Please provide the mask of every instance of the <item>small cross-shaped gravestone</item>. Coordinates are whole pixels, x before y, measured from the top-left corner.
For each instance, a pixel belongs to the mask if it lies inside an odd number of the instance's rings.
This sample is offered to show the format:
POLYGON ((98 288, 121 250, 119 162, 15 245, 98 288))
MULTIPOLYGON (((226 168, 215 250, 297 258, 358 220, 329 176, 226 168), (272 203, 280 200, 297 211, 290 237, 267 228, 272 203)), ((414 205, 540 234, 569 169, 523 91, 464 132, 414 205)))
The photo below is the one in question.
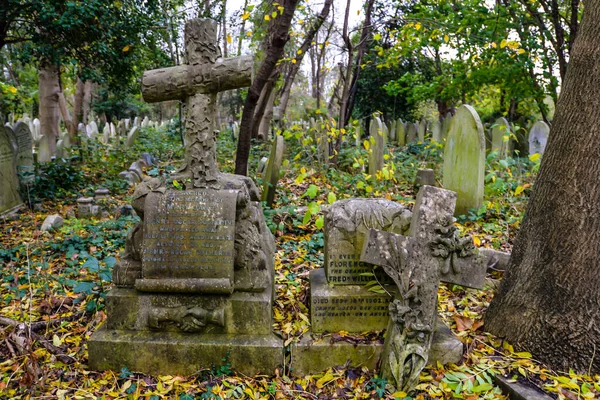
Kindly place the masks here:
POLYGON ((168 68, 146 71, 142 79, 142 92, 145 102, 157 102, 171 100, 182 100, 186 102, 185 142, 185 161, 178 174, 178 178, 185 182, 191 178, 193 188, 218 188, 218 169, 216 155, 215 121, 216 117, 216 97, 218 92, 250 86, 251 82, 253 59, 249 56, 221 59, 221 52, 217 44, 217 21, 202 19, 194 19, 186 22, 185 29, 185 44, 186 64, 168 68))
POLYGON ((408 237, 379 230, 370 230, 362 250, 361 261, 381 266, 397 285, 398 293, 390 305, 390 318, 382 356, 382 374, 400 390, 408 392, 417 384, 421 370, 426 365, 434 331, 434 323, 437 313, 437 292, 440 281, 476 288, 483 287, 486 269, 482 258, 477 253, 470 237, 460 239, 456 230, 453 217, 456 200, 456 192, 425 185, 419 192, 414 209, 408 237))

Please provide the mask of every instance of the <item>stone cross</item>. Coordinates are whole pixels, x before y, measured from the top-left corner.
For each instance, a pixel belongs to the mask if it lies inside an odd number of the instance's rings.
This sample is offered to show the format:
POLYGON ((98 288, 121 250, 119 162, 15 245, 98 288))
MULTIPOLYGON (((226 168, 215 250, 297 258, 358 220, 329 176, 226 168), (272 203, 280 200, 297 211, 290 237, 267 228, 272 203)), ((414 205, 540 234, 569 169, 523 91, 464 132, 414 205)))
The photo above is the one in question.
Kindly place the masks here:
POLYGON ((218 177, 219 173, 216 158, 215 120, 216 116, 216 94, 221 91, 245 87, 251 85, 253 59, 249 56, 221 59, 221 53, 216 40, 217 25, 216 21, 205 19, 193 19, 186 22, 185 29, 185 44, 186 64, 168 68, 146 71, 142 79, 142 93, 146 102, 155 102, 173 100, 181 100, 186 102, 185 141, 185 161, 178 174, 184 181, 191 179, 193 188, 218 188, 218 177))
POLYGON ((437 313, 437 292, 440 281, 476 288, 483 287, 486 269, 483 258, 476 251, 470 237, 460 238, 456 232, 453 216, 456 200, 456 192, 425 185, 419 192, 414 209, 408 237, 379 230, 370 230, 362 250, 361 261, 381 266, 394 282, 399 292, 390 305, 390 317, 382 357, 382 374, 400 390, 408 392, 418 383, 419 375, 426 364, 433 336, 434 324, 437 313))

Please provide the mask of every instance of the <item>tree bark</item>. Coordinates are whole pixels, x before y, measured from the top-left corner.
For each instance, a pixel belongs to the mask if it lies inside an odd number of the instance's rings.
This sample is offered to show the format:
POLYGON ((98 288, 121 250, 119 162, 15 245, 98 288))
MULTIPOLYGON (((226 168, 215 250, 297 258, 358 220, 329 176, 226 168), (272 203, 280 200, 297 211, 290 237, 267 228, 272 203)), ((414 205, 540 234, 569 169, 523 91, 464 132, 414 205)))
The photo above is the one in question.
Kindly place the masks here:
POLYGON ((485 325, 490 332, 505 337, 512 343, 531 352, 534 356, 554 369, 566 371, 570 368, 583 373, 600 373, 600 328, 600 275, 598 271, 600 260, 600 159, 597 152, 600 147, 600 115, 596 111, 600 102, 600 0, 593 0, 585 3, 584 15, 567 70, 552 129, 543 159, 513 251, 509 266, 501 285, 487 312, 485 325))
POLYGON ((86 80, 84 87, 84 94, 82 108, 82 118, 81 122, 87 124, 92 101, 93 94, 93 90, 94 86, 91 80, 86 80))
POLYGON ((75 101, 73 107, 73 111, 72 122, 70 126, 68 131, 71 143, 76 144, 79 142, 78 134, 78 127, 79 123, 83 121, 83 104, 85 93, 85 83, 81 79, 77 78, 76 86, 75 101))
POLYGON ((38 157, 38 162, 48 162, 56 153, 56 142, 59 132, 59 118, 60 114, 59 105, 59 97, 60 89, 57 65, 40 64, 39 69, 39 103, 40 129, 42 137, 38 157))
POLYGON ((271 44, 251 86, 248 91, 246 98, 241 120, 239 139, 237 148, 235 173, 239 175, 247 175, 247 166, 249 157, 252 122, 254 115, 255 108, 261 92, 275 68, 277 63, 282 57, 284 53, 284 47, 289 39, 289 31, 292 19, 299 0, 286 0, 283 5, 284 9, 283 14, 276 18, 277 23, 271 25, 272 30, 270 30, 271 44))
POLYGON ((280 109, 280 114, 282 118, 284 117, 292 85, 296 75, 300 68, 303 59, 307 51, 311 45, 315 36, 328 16, 333 0, 326 0, 322 10, 306 35, 302 44, 294 59, 296 63, 292 63, 289 72, 286 76, 279 105, 280 109))

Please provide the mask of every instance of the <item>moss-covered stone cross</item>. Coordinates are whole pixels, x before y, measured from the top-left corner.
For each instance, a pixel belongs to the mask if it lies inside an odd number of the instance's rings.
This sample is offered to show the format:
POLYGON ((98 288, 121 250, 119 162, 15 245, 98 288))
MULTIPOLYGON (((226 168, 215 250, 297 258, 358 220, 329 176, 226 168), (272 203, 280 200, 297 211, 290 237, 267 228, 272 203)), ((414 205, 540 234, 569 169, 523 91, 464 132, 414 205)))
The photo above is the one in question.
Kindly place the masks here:
POLYGON ((218 188, 218 168, 216 160, 215 130, 216 108, 216 96, 217 92, 250 86, 251 82, 253 59, 249 56, 221 59, 221 53, 216 40, 217 25, 215 21, 207 19, 193 19, 187 21, 185 27, 185 46, 186 64, 178 66, 146 71, 142 79, 142 95, 147 102, 157 102, 169 100, 184 100, 186 104, 185 139, 185 160, 176 177, 187 182, 191 180, 193 188, 218 188))
POLYGON ((362 250, 361 261, 381 266, 394 281, 398 288, 398 294, 390 304, 390 317, 382 357, 382 374, 400 390, 410 392, 418 382, 420 372, 426 365, 432 340, 437 309, 437 292, 440 281, 476 288, 483 287, 486 268, 482 258, 477 253, 470 237, 462 239, 457 234, 453 218, 456 201, 456 192, 425 185, 419 192, 414 209, 408 237, 379 230, 370 230, 362 250))

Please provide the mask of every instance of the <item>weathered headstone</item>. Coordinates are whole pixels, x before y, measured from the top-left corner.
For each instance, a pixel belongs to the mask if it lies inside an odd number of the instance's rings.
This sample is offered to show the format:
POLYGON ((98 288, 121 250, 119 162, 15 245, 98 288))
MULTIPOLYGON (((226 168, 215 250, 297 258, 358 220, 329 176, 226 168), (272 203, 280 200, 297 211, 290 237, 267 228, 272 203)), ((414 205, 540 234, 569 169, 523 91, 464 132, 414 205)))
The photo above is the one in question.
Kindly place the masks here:
POLYGON ((21 183, 25 184, 30 183, 34 180, 34 170, 33 147, 33 137, 28 125, 23 122, 19 122, 14 126, 14 131, 16 136, 17 144, 16 164, 17 172, 20 178, 21 183))
POLYGON ((54 215, 47 216, 42 224, 41 229, 43 231, 48 231, 59 228, 63 225, 64 219, 59 215, 56 214, 54 215))
POLYGON ((397 129, 396 134, 397 144, 400 146, 405 146, 406 144, 406 131, 404 122, 400 119, 397 121, 396 128, 397 129))
POLYGON ((498 157, 501 159, 505 159, 509 154, 511 146, 511 134, 510 125, 506 119, 501 117, 496 120, 492 128, 492 140, 491 151, 498 152, 498 157))
POLYGON ((262 157, 260 161, 259 162, 257 169, 257 174, 259 175, 263 175, 263 179, 265 179, 265 178, 264 174, 267 168, 269 158, 267 157, 262 157))
POLYGON ((446 140, 444 155, 443 180, 443 188, 457 192, 458 196, 456 206, 456 215, 465 215, 470 208, 478 208, 483 204, 485 168, 485 138, 482 124, 476 111, 470 105, 463 105, 457 111, 452 120, 446 140))
POLYGON ((424 119, 423 119, 417 124, 418 134, 418 140, 419 142, 424 143, 425 141, 425 136, 427 132, 427 121, 424 119))
POLYGON ((413 143, 417 142, 418 138, 417 132, 418 128, 416 124, 411 122, 407 122, 407 126, 406 129, 407 131, 406 136, 406 140, 407 144, 413 143))
POLYGON ((16 167, 16 159, 17 149, 13 139, 9 136, 8 129, 2 129, 0 126, 0 214, 12 211, 20 206, 22 202, 19 192, 19 184, 16 167))
POLYGON ((126 146, 128 147, 132 147, 134 144, 136 140, 139 135, 140 130, 139 129, 137 126, 134 126, 129 132, 127 136, 126 142, 126 146))
POLYGON ((397 138, 396 137, 397 131, 396 126, 397 122, 396 120, 392 120, 389 126, 388 133, 388 139, 390 143, 395 143, 397 142, 397 138))
POLYGON ((315 129, 315 136, 317 148, 317 157, 321 165, 326 166, 329 162, 330 157, 329 150, 329 138, 326 125, 322 118, 316 122, 315 129))
POLYGON ((90 197, 83 197, 77 199, 77 218, 91 218, 93 215, 93 211, 92 209, 94 198, 90 197))
POLYGON ((386 140, 384 127, 379 117, 372 117, 369 131, 370 135, 369 142, 369 166, 368 171, 371 176, 375 176, 384 166, 384 162, 385 146, 386 140))
POLYGON ((259 201, 257 187, 249 178, 219 172, 216 161, 215 134, 216 94, 220 91, 251 85, 252 56, 221 60, 217 44, 216 21, 195 19, 187 22, 185 28, 185 65, 145 72, 142 82, 144 100, 152 102, 179 99, 186 101, 185 162, 177 177, 185 186, 185 190, 169 190, 159 178, 149 178, 138 184, 133 195, 133 207, 142 221, 130 231, 123 254, 112 272, 116 287, 106 297, 107 321, 88 341, 89 364, 92 369, 120 369, 125 365, 132 370, 149 373, 187 375, 226 362, 243 374, 272 373, 282 361, 283 342, 272 333, 274 254, 274 239, 266 225, 259 201))
POLYGON ((417 194, 419 190, 423 185, 435 186, 436 182, 435 181, 435 177, 433 169, 419 169, 417 172, 414 183, 414 189, 417 194))
POLYGON ((389 307, 390 315, 382 357, 382 375, 398 389, 407 392, 411 391, 418 382, 420 373, 429 360, 429 352, 432 342, 437 314, 437 292, 440 281, 475 288, 482 288, 485 279, 486 267, 483 259, 477 252, 470 237, 460 238, 454 225, 453 217, 456 194, 450 191, 429 186, 423 186, 418 194, 412 217, 409 237, 379 230, 371 230, 364 244, 360 260, 382 266, 394 282, 397 289, 395 296, 389 307))
POLYGON ((442 122, 438 120, 437 120, 432 124, 431 135, 432 140, 438 143, 442 143, 442 122))
POLYGON ((266 171, 264 177, 264 182, 261 200, 262 201, 266 202, 267 207, 272 207, 275 197, 276 190, 280 175, 280 172, 283 160, 283 154, 285 150, 284 138, 280 135, 277 135, 273 142, 266 171))
POLYGON ((141 123, 141 127, 144 128, 149 126, 150 121, 148 117, 149 116, 145 116, 141 123))
POLYGON ((532 155, 538 153, 543 155, 546 145, 550 131, 550 127, 543 121, 537 121, 532 127, 530 131, 528 140, 529 144, 529 154, 532 155))

